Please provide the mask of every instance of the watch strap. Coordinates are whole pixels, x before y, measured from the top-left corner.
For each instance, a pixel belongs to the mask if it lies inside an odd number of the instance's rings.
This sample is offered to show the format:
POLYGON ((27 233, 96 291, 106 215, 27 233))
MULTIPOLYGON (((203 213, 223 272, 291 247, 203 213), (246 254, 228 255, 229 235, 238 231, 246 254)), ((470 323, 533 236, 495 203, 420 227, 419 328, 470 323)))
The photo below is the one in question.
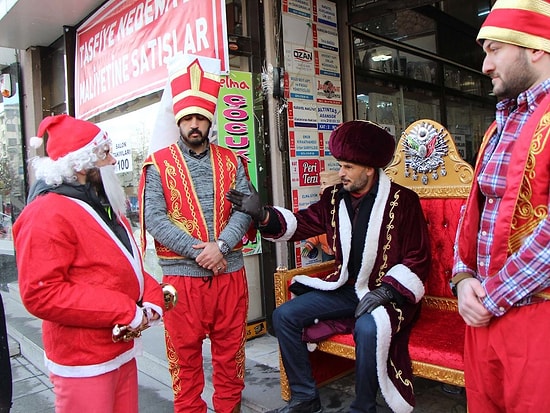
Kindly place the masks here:
POLYGON ((452 278, 451 278, 449 282, 450 286, 452 292, 455 297, 457 296, 457 288, 456 290, 458 283, 459 283, 465 279, 474 277, 470 274, 466 273, 459 273, 452 278))

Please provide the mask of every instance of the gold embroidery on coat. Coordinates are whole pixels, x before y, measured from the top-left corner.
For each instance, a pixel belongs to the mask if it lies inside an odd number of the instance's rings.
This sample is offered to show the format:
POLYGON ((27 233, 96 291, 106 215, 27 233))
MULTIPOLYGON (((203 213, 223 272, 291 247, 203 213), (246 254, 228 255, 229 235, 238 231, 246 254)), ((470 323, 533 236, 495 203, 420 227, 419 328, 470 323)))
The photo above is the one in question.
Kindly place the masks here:
POLYGON ((388 266, 388 257, 387 252, 391 249, 391 245, 392 237, 391 232, 394 228, 394 224, 395 216, 394 210, 399 204, 400 190, 395 192, 394 199, 390 203, 390 209, 388 213, 389 218, 389 222, 386 226, 386 242, 382 248, 382 255, 383 261, 380 267, 378 275, 374 285, 380 286, 382 278, 385 276, 385 270, 388 266))
POLYGON ((518 250, 522 244, 525 237, 532 233, 535 228, 548 214, 548 207, 544 204, 533 206, 531 200, 533 194, 531 184, 536 178, 536 156, 546 149, 550 134, 550 113, 546 113, 541 119, 534 133, 527 160, 515 211, 511 224, 512 230, 508 243, 508 253, 510 254, 518 250))
POLYGON ((396 335, 401 329, 401 325, 404 320, 403 311, 398 307, 397 306, 395 302, 391 302, 390 304, 391 304, 393 308, 397 315, 397 319, 398 323, 396 327, 396 335))
POLYGON ((411 381, 407 379, 403 379, 402 374, 403 376, 403 374, 402 370, 397 369, 392 359, 390 357, 390 364, 392 367, 394 371, 394 377, 403 383, 406 387, 411 387, 412 391, 414 391, 414 389, 413 385, 411 381))

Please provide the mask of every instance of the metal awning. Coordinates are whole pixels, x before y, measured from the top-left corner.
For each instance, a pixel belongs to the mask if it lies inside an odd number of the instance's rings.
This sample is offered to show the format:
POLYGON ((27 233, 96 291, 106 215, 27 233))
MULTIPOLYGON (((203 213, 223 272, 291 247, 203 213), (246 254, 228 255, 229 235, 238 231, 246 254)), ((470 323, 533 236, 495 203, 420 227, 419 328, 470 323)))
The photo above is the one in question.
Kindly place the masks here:
POLYGON ((103 0, 0 0, 0 47, 24 50, 32 46, 49 46, 63 35, 63 26, 74 26, 78 24, 105 2, 103 0))

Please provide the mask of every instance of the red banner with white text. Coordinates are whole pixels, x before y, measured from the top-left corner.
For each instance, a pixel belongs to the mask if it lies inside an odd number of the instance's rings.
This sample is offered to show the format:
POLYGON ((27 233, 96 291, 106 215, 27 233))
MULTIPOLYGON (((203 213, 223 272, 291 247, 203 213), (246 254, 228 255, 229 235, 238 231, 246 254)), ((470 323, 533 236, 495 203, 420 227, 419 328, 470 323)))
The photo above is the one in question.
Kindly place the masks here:
POLYGON ((161 89, 165 86, 168 73, 166 63, 177 53, 187 53, 221 59, 222 73, 229 73, 227 30, 225 12, 225 0, 114 0, 105 4, 77 30, 76 48, 75 113, 76 118, 88 119, 120 104, 161 89))

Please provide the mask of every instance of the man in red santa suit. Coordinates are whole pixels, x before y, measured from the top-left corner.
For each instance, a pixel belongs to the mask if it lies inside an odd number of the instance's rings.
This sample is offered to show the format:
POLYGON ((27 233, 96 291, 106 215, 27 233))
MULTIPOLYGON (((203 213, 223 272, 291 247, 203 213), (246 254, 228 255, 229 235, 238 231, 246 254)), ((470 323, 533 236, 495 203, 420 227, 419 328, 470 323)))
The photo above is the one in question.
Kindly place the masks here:
POLYGON ((163 313, 163 292, 158 282, 144 271, 140 253, 125 216, 125 195, 114 174, 115 159, 110 152, 111 142, 106 133, 92 123, 64 115, 46 117, 40 124, 37 137, 31 138, 31 145, 38 147, 47 131, 46 157, 31 159, 37 180, 32 189, 26 206, 14 224, 13 231, 21 298, 28 311, 43 320, 43 338, 46 364, 54 387, 56 413, 117 412, 138 412, 138 394, 136 356, 139 349, 135 340, 113 340, 113 326, 120 325, 135 333, 148 325, 158 323, 163 313))

